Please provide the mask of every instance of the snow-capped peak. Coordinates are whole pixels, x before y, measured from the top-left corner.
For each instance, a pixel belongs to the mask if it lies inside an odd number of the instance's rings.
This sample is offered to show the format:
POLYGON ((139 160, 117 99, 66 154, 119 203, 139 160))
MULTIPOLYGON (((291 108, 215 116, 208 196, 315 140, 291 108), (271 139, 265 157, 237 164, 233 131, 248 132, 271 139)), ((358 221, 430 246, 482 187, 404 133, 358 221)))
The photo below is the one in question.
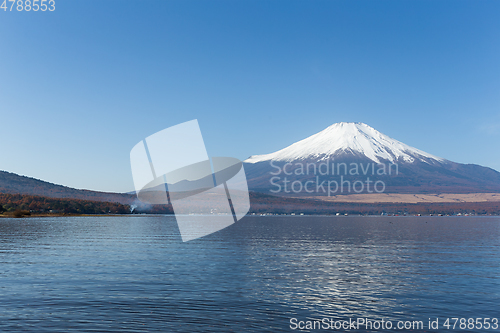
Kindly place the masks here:
POLYGON ((387 160, 391 162, 395 162, 400 159, 406 162, 412 163, 417 159, 426 162, 430 159, 440 162, 444 162, 445 160, 402 143, 383 134, 371 127, 363 123, 358 123, 340 122, 332 125, 318 133, 276 152, 264 155, 254 155, 244 161, 247 163, 256 163, 270 160, 279 161, 288 161, 319 158, 322 159, 327 159, 343 152, 349 152, 362 155, 379 164, 383 160, 387 160))

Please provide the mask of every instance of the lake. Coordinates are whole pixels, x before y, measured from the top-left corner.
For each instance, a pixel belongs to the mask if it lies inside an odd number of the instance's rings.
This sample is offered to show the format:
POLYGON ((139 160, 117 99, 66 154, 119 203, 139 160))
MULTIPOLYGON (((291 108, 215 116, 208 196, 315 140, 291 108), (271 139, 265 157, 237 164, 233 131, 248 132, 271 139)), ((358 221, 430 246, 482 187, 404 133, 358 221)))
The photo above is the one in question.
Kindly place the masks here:
MULTIPOLYGON (((391 321, 393 328, 381 327, 376 331, 395 331, 396 322, 422 321, 426 327, 412 331, 428 331, 429 322, 437 319, 440 332, 447 318, 500 318, 500 217, 404 217, 248 216, 226 229, 200 239, 182 243, 174 217, 169 216, 72 217, 0 219, 0 332, 291 332, 322 319, 331 324, 352 320, 391 321)), ((460 329, 458 323, 446 331, 477 332, 477 327, 460 329)), ((364 325, 355 331, 370 331, 364 325)))

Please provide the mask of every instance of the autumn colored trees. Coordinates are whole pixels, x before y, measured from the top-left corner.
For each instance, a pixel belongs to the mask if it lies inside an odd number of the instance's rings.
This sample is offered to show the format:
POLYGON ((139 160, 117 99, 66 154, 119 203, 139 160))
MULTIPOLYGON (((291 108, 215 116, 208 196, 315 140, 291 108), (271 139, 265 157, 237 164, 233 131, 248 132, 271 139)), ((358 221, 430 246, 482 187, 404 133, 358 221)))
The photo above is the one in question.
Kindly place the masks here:
POLYGON ((0 213, 5 212, 10 212, 23 211, 39 213, 48 213, 85 214, 130 214, 130 206, 117 203, 84 200, 76 199, 67 199, 53 198, 38 196, 15 194, 0 194, 0 213))

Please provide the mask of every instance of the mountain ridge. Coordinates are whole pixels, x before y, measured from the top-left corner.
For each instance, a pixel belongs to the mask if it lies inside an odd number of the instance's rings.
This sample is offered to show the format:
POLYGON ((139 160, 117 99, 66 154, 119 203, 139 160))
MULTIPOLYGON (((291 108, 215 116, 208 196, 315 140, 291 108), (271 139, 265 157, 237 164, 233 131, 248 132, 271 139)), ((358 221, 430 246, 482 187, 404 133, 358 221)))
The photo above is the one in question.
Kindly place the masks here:
MULTIPOLYGON (((286 164, 292 164, 286 168, 293 175, 287 175, 289 181, 341 181, 339 174, 320 175, 314 174, 310 175, 296 174, 300 166, 309 163, 320 165, 322 163, 343 164, 358 164, 363 168, 375 164, 398 164, 398 171, 397 175, 374 175, 374 181, 378 179, 384 182, 384 193, 500 193, 500 173, 493 169, 473 164, 456 163, 419 150, 389 137, 362 123, 337 123, 307 138, 273 153, 261 155, 254 155, 243 162, 250 190, 273 195, 289 195, 291 194, 272 192, 271 179, 277 168, 283 170, 286 164), (331 144, 334 139, 338 141, 331 144), (273 169, 271 162, 275 165, 273 169)), ((115 193, 76 189, 0 170, 0 193, 36 195, 57 198, 71 198, 98 201, 117 202, 129 205, 137 200, 135 193, 115 193)), ((356 176, 345 175, 344 179, 353 182, 357 181, 356 176)), ((311 196, 311 194, 302 192, 290 195, 311 196)), ((353 194, 350 192, 334 194, 353 194)), ((326 193, 314 193, 319 196, 326 193)))
MULTIPOLYGON (((324 163, 351 165, 365 166, 371 164, 384 165, 397 165, 398 173, 390 175, 373 173, 369 176, 384 183, 384 192, 393 193, 471 193, 500 192, 500 171, 474 164, 461 164, 441 158, 405 144, 386 135, 363 123, 336 123, 317 133, 273 153, 261 155, 253 155, 244 161, 249 186, 251 190, 278 195, 291 195, 278 190, 287 182, 302 182, 312 182, 333 181, 339 184, 343 181, 355 182, 368 179, 350 173, 323 175, 316 172, 312 175, 302 171, 304 165, 313 164, 320 165, 324 163), (270 191, 273 187, 277 192, 270 191)), ((299 196, 306 194, 302 190, 292 193, 299 196)), ((353 194, 349 192, 339 194, 353 194)), ((325 195, 324 192, 316 195, 325 195)))
POLYGON ((61 185, 54 184, 49 182, 30 177, 24 176, 9 172, 0 170, 0 193, 11 194, 22 194, 48 197, 55 198, 67 198, 109 202, 117 202, 123 204, 130 204, 136 199, 135 195, 126 194, 122 193, 104 192, 77 189, 61 185))

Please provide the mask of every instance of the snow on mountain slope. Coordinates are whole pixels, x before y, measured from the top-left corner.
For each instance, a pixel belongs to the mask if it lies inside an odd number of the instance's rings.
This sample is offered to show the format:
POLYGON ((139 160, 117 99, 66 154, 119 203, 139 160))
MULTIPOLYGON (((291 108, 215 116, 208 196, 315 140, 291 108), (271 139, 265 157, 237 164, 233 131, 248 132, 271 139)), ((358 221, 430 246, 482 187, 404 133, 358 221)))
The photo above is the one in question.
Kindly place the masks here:
POLYGON ((352 123, 340 122, 332 125, 320 132, 274 153, 262 155, 254 155, 243 162, 248 163, 255 163, 272 160, 275 161, 289 161, 309 159, 327 159, 342 153, 349 152, 362 155, 379 164, 383 160, 395 162, 401 159, 408 163, 413 163, 416 159, 428 163, 429 159, 442 163, 447 161, 444 159, 430 154, 402 143, 383 134, 371 127, 363 123, 352 123))

